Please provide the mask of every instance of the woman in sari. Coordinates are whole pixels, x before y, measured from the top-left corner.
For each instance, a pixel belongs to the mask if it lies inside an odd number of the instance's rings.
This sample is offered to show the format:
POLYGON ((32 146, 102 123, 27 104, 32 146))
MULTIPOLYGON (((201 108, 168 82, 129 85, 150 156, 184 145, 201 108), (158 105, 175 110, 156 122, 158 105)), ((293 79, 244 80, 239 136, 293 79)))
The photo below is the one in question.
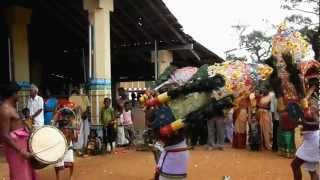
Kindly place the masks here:
POLYGON ((246 148, 247 130, 247 123, 249 118, 250 110, 250 102, 248 97, 247 96, 243 96, 239 98, 238 108, 235 110, 234 117, 235 120, 234 125, 234 131, 233 142, 232 144, 233 148, 245 149, 246 148))
POLYGON ((258 119, 261 129, 262 141, 264 144, 264 148, 268 149, 266 150, 271 150, 272 130, 272 123, 270 110, 271 94, 265 89, 263 90, 262 91, 262 96, 258 102, 258 119))
POLYGON ((295 154, 296 149, 295 140, 295 129, 297 125, 291 118, 290 120, 288 112, 286 109, 289 103, 297 103, 299 102, 298 97, 295 90, 293 86, 289 81, 285 81, 289 77, 285 76, 285 80, 282 80, 284 93, 284 97, 280 97, 278 100, 278 110, 280 114, 279 132, 278 143, 279 141, 278 148, 279 155, 288 158, 293 158, 295 154))

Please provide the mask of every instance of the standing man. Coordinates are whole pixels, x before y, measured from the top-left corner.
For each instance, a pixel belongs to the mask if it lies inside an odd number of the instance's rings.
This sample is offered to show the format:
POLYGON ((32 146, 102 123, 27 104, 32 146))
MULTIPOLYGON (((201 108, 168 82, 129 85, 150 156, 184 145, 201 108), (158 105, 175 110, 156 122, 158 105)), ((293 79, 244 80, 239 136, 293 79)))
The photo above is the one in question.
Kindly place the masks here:
POLYGON ((24 125, 17 112, 15 108, 18 97, 17 94, 20 88, 16 83, 12 82, 0 87, 0 93, 3 98, 3 102, 0 106, 0 142, 4 143, 5 150, 5 154, 7 161, 9 165, 10 177, 11 180, 35 180, 36 176, 35 172, 30 163, 29 159, 31 155, 28 151, 28 146, 29 132, 24 125))
POLYGON ((30 111, 31 118, 33 119, 33 128, 36 129, 37 129, 44 125, 44 112, 43 114, 44 103, 43 98, 38 95, 39 91, 36 85, 32 84, 31 86, 30 93, 30 98, 29 98, 27 106, 30 111))
POLYGON ((131 95, 132 107, 136 106, 135 105, 136 99, 136 92, 132 92, 131 95))
POLYGON ((272 116, 273 131, 272 142, 272 150, 276 152, 278 151, 278 140, 277 142, 278 136, 279 120, 279 115, 277 111, 277 99, 274 92, 271 92, 271 98, 270 109, 272 116))
POLYGON ((223 150, 224 143, 225 137, 225 120, 224 114, 222 110, 217 110, 217 113, 211 118, 207 121, 208 131, 208 148, 209 150, 216 149, 223 150))

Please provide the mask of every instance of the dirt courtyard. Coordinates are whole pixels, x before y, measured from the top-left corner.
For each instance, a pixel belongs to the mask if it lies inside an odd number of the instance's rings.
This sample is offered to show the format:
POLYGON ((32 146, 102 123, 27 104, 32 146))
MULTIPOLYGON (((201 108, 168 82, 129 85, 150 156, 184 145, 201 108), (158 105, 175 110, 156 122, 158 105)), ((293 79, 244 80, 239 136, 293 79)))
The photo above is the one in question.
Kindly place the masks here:
MULTIPOLYGON (((238 150, 227 147, 224 151, 208 151, 201 147, 197 147, 196 149, 191 151, 189 165, 188 176, 188 180, 221 180, 223 176, 227 175, 230 176, 232 180, 292 180, 292 175, 290 169, 290 164, 291 160, 280 157, 275 153, 265 151, 261 152, 251 152, 247 150, 238 150)), ((151 152, 143 152, 122 150, 118 150, 116 154, 109 155, 109 154, 84 158, 77 158, 75 165, 75 169, 74 180, 100 180, 104 179, 111 180, 149 180, 153 178, 154 162, 153 156, 151 152)), ((55 180, 55 175, 52 167, 48 167, 38 172, 40 180, 55 180)), ((0 180, 8 180, 8 172, 7 165, 3 159, 0 163, 0 180)), ((304 171, 304 179, 310 179, 304 171)), ((66 179, 67 173, 64 174, 62 179, 66 179)))

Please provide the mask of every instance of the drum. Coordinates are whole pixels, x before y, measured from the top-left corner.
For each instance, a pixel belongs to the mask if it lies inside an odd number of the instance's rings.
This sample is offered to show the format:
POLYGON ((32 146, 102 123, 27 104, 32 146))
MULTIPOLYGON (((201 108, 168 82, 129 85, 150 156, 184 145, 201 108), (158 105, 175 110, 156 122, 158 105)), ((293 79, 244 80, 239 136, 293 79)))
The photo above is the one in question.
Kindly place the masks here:
POLYGON ((66 139, 62 132, 58 129, 52 126, 43 126, 32 133, 29 140, 29 149, 32 154, 34 158, 31 160, 32 164, 35 169, 41 169, 49 165, 54 164, 61 160, 66 152, 68 148, 66 139))

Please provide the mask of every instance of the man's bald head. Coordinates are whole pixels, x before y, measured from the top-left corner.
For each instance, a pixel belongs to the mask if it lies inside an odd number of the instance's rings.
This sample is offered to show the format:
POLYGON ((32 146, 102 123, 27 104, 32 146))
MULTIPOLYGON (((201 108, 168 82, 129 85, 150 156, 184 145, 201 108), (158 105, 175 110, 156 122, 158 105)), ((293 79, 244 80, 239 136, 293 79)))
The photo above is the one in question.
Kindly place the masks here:
POLYGON ((38 87, 36 85, 32 84, 30 88, 30 96, 34 98, 38 93, 39 91, 38 87))

